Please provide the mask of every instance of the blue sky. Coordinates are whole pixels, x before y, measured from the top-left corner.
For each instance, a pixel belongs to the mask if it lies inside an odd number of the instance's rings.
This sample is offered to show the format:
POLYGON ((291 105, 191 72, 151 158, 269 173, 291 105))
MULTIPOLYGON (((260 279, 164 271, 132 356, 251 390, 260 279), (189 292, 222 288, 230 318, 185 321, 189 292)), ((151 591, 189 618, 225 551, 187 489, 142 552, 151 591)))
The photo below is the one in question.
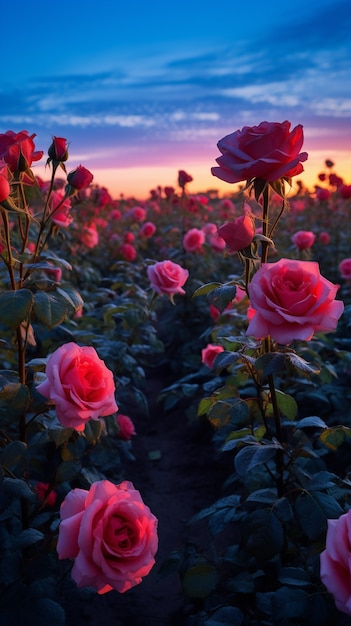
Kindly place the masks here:
POLYGON ((131 193, 132 186, 149 189, 158 184, 173 184, 178 169, 188 170, 200 184, 218 187, 217 180, 211 177, 210 169, 218 155, 217 140, 245 125, 255 125, 264 120, 302 123, 305 131, 305 149, 311 153, 311 166, 323 169, 324 158, 331 158, 341 165, 351 164, 351 0, 297 0, 281 9, 273 0, 242 2, 223 0, 219 3, 196 0, 180 0, 176 3, 110 0, 50 3, 37 0, 32 3, 21 1, 6 4, 3 16, 1 80, 0 85, 0 132, 25 129, 37 134, 36 147, 46 150, 53 135, 66 137, 70 143, 70 165, 83 164, 95 174, 95 182, 115 186, 111 191, 131 193))

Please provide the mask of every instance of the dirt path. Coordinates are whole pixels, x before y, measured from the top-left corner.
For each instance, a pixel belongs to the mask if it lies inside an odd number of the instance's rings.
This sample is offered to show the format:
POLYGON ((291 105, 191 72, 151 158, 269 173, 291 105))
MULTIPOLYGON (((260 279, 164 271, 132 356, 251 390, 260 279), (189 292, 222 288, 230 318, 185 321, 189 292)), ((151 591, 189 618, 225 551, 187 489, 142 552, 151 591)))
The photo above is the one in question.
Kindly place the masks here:
MULTIPOLYGON (((148 386, 150 394, 150 417, 134 419, 137 434, 131 447, 136 460, 125 462, 126 476, 141 493, 144 501, 159 520, 159 549, 154 568, 142 583, 124 594, 112 592, 99 596, 86 590, 79 591, 78 597, 72 592, 75 599, 71 603, 68 596, 66 609, 68 626, 78 626, 85 624, 104 626, 181 626, 187 623, 185 615, 191 606, 183 594, 179 577, 176 572, 162 577, 157 570, 173 550, 181 547, 185 541, 194 540, 201 545, 198 526, 193 530, 196 534, 192 536, 186 523, 196 513, 216 500, 223 477, 224 468, 214 460, 210 428, 207 423, 198 421, 190 424, 183 410, 176 410, 166 415, 155 401, 159 390, 165 385, 155 377, 148 386), (158 459, 152 460, 155 452, 158 459)), ((205 545, 208 537, 203 537, 205 545)))

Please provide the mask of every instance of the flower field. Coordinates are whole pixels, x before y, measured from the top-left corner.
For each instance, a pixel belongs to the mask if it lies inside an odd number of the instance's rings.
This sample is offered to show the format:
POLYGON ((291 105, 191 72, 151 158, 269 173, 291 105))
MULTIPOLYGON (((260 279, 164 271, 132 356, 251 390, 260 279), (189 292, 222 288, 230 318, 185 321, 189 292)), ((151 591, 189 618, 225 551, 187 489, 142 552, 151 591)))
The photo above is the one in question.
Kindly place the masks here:
MULTIPOLYGON (((179 169, 177 188, 161 184, 145 198, 113 198, 83 165, 70 172, 67 139, 55 137, 44 155, 27 131, 0 134, 0 534, 0 610, 6 625, 71 625, 65 611, 67 587, 80 603, 85 592, 94 596, 98 613, 112 593, 124 600, 143 587, 151 571, 163 580, 176 575, 185 600, 179 616, 166 615, 154 624, 188 626, 251 625, 347 625, 351 615, 351 454, 351 184, 338 176, 336 164, 326 159, 314 189, 305 189, 298 176, 309 165, 301 126, 266 122, 237 131, 218 142, 220 154, 212 174, 228 182, 226 198, 213 190, 193 195, 191 174, 179 169), (216 493, 211 502, 187 519, 176 520, 184 540, 158 559, 159 538, 164 532, 153 508, 128 475, 146 423, 151 430, 156 412, 164 418, 175 415, 184 436, 200 423, 210 434, 210 445, 205 446, 207 467, 223 464, 222 484, 201 484, 204 493, 216 493), (35 162, 47 161, 48 181, 35 177, 35 162)), ((203 449, 188 459, 190 480, 203 471, 203 449)), ((157 464, 160 450, 152 450, 148 460, 157 464)), ((184 448, 172 452, 182 457, 184 448)))

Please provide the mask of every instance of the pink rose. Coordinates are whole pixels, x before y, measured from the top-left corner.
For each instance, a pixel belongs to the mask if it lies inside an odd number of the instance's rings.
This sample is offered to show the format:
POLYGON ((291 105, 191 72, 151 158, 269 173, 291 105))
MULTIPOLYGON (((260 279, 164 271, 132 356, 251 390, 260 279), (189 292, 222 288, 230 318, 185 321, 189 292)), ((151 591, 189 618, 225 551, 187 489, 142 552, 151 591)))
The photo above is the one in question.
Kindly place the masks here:
POLYGON ((330 242, 331 238, 328 232, 327 231, 323 231, 319 234, 319 238, 320 242, 324 245, 328 245, 330 242))
POLYGON ((202 363, 208 367, 208 368, 212 368, 215 359, 218 354, 224 351, 224 349, 222 346, 214 344, 208 344, 201 352, 202 363))
POLYGON ((333 595, 336 606, 339 610, 351 616, 351 529, 351 510, 341 516, 337 519, 329 519, 326 538, 326 548, 320 555, 320 576, 322 581, 329 592, 333 595))
POLYGON ((304 170, 301 161, 305 161, 308 157, 306 152, 299 153, 303 143, 303 125, 298 125, 290 132, 291 122, 285 121, 281 123, 262 122, 257 126, 250 127, 246 126, 242 129, 224 137, 217 144, 222 155, 216 159, 219 166, 211 169, 213 175, 229 183, 235 183, 257 178, 272 182, 284 177, 288 178, 299 174, 304 170))
POLYGON ((339 188, 338 190, 340 194, 340 195, 343 199, 347 199, 351 198, 351 183, 350 185, 344 184, 342 184, 339 188))
POLYGON ((84 189, 89 186, 93 179, 93 174, 87 169, 83 165, 79 165, 76 169, 70 172, 67 176, 67 180, 69 185, 76 190, 80 190, 84 189))
POLYGON ((294 340, 310 340, 315 332, 330 332, 335 330, 339 319, 344 309, 343 302, 334 300, 339 287, 320 275, 319 267, 317 262, 285 259, 281 259, 274 263, 264 263, 256 273, 249 284, 248 288, 251 305, 255 311, 246 333, 260 339, 270 336, 280 344, 289 344, 294 340))
POLYGON ((316 236, 313 232, 309 231, 298 231, 290 238, 296 247, 300 250, 311 248, 315 242, 316 236))
POLYGON ((28 131, 24 130, 17 133, 12 132, 14 131, 8 131, 4 134, 0 134, 0 158, 4 159, 12 172, 18 171, 23 172, 31 167, 33 161, 39 161, 43 155, 43 151, 35 151, 35 145, 33 139, 36 135, 35 134, 29 135, 28 131))
POLYGON ((183 288, 182 288, 186 281, 189 275, 188 271, 177 264, 169 260, 164 260, 148 266, 147 273, 149 280, 154 291, 161 295, 168 295, 172 301, 175 293, 184 294, 185 292, 183 288))
POLYGON ((61 519, 57 547, 59 559, 75 559, 71 574, 78 587, 90 586, 102 594, 114 589, 122 594, 141 582, 143 577, 149 574, 155 562, 154 557, 158 549, 157 520, 143 501, 140 494, 128 480, 116 485, 107 480, 101 480, 92 484, 89 491, 77 488, 68 493, 60 508, 61 519))
POLYGON ((99 236, 98 232, 94 223, 93 223, 89 226, 84 227, 80 237, 80 241, 87 247, 91 249, 98 245, 99 241, 99 236))
POLYGON ((118 414, 116 418, 119 429, 119 436, 121 440, 129 441, 133 435, 136 435, 135 427, 130 417, 122 414, 118 414))
POLYGON ((253 219, 248 215, 241 215, 231 222, 225 224, 218 228, 218 235, 224 239, 229 249, 229 253, 233 254, 245 248, 250 245, 255 234, 255 228, 253 219))
POLYGON ((70 213, 71 206, 71 202, 69 198, 63 199, 65 198, 64 193, 60 190, 56 191, 53 191, 50 196, 49 203, 50 211, 52 222, 59 226, 66 228, 72 223, 73 219, 72 215, 70 213))
POLYGON ((325 188, 317 187, 316 190, 316 196, 319 201, 324 201, 328 200, 331 196, 331 191, 325 188))
POLYGON ((142 222, 145 220, 146 216, 146 211, 143 207, 137 206, 135 206, 132 210, 131 212, 131 216, 138 222, 142 222))
POLYGON ((183 245, 184 249, 188 252, 201 252, 206 238, 204 231, 197 228, 193 228, 186 232, 183 238, 183 245))
POLYGON ((143 238, 151 238, 154 234, 156 231, 156 227, 154 223, 149 221, 150 222, 145 222, 142 226, 140 230, 140 236, 143 238))
POLYGON ((118 410, 115 398, 115 385, 112 372, 106 366, 93 347, 79 346, 73 342, 69 342, 59 348, 49 356, 46 367, 46 380, 38 385, 37 391, 46 398, 55 404, 58 419, 63 426, 80 431, 84 430, 85 424, 88 420, 111 415, 118 410))
POLYGON ((339 264, 339 271, 343 279, 347 280, 351 280, 351 258, 344 258, 339 264))

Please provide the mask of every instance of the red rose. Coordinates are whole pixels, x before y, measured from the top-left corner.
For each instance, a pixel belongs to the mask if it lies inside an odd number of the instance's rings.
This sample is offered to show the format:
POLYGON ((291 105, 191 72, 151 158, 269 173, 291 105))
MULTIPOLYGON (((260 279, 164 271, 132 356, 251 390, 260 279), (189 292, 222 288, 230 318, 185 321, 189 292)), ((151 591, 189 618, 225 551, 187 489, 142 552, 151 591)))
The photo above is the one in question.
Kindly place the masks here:
POLYGON ((178 183, 180 187, 184 188, 186 184, 192 181, 193 181, 193 177, 183 170, 179 170, 178 173, 178 183))
POLYGON ((69 184, 72 187, 77 190, 80 190, 88 187, 93 180, 93 174, 87 169, 83 166, 79 165, 76 169, 70 172, 67 176, 67 180, 69 184))
POLYGON ((18 171, 23 172, 30 168, 33 161, 39 161, 43 155, 43 151, 35 151, 35 146, 33 138, 37 135, 33 134, 29 136, 28 131, 24 130, 18 133, 14 133, 13 131, 8 131, 4 134, 0 134, 0 158, 3 158, 12 172, 18 171))
POLYGON ((125 244, 122 244, 119 250, 120 254, 122 255, 125 260, 131 262, 135 260, 137 255, 137 252, 135 248, 132 244, 128 243, 123 243, 125 244))
POLYGON ((218 234, 226 243, 228 245, 229 251, 232 254, 241 250, 249 246, 251 243, 255 234, 255 228, 253 219, 248 215, 243 215, 230 222, 225 224, 218 228, 218 234))
POLYGON ((60 162, 65 162, 68 158, 68 151, 67 140, 64 138, 54 136, 52 143, 49 148, 48 151, 49 160, 60 162))
POLYGON ((217 144, 222 155, 216 159, 219 166, 211 169, 213 175, 229 183, 233 183, 258 178, 272 182, 284 177, 288 178, 299 174, 304 170, 301 161, 305 161, 308 157, 306 152, 299 153, 303 143, 303 130, 302 125, 298 125, 290 132, 291 123, 287 121, 280 123, 263 122, 257 126, 244 128, 224 137, 217 144))
POLYGON ((5 162, 6 161, 0 160, 0 202, 2 202, 7 199, 10 194, 11 190, 8 178, 8 168, 5 162))
POLYGON ((57 548, 59 559, 74 559, 72 577, 78 587, 90 586, 96 589, 100 595, 115 589, 122 594, 141 582, 149 573, 155 563, 154 557, 158 548, 157 519, 143 501, 140 494, 128 480, 116 485, 106 479, 91 484, 89 491, 79 488, 70 491, 63 502, 60 510, 61 520, 57 548))
POLYGON ((122 414, 118 414, 116 419, 119 428, 119 432, 118 434, 120 438, 125 441, 129 441, 133 435, 137 434, 136 433, 134 425, 130 417, 122 414))
POLYGON ((283 344, 289 344, 294 340, 310 340, 315 332, 330 332, 335 330, 339 318, 343 312, 344 306, 343 302, 334 300, 339 287, 320 275, 318 263, 310 261, 291 260, 284 258, 274 263, 264 263, 253 277, 248 286, 249 295, 251 306, 255 311, 247 330, 247 334, 253 336, 257 339, 262 339, 270 335, 277 342, 283 344))
POLYGON ((145 222, 142 226, 140 230, 140 236, 143 238, 147 238, 145 239, 152 237, 156 231, 156 227, 154 223, 152 222, 145 222))

